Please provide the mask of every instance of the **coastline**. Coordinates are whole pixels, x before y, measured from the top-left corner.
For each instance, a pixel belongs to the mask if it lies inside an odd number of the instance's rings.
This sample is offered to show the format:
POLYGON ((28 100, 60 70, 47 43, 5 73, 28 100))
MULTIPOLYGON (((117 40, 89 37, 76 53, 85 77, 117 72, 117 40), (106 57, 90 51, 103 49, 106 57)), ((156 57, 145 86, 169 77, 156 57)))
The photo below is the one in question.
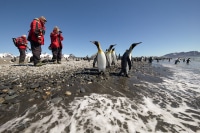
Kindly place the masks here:
MULTIPOLYGON (((120 62, 119 60, 116 66, 106 70, 106 75, 97 75, 97 68, 92 68, 92 61, 88 62, 83 60, 77 61, 69 60, 71 61, 63 61, 62 64, 49 64, 39 67, 35 67, 28 63, 22 66, 15 63, 5 64, 0 64, 1 74, 1 78, 0 94, 1 101, 0 105, 2 110, 6 110, 7 115, 10 112, 14 114, 15 108, 8 110, 9 106, 17 104, 23 104, 19 107, 23 108, 16 112, 16 116, 21 114, 23 112, 21 110, 25 110, 25 105, 31 106, 36 103, 40 103, 41 101, 55 99, 53 98, 59 97, 63 99, 67 99, 68 102, 73 101, 75 96, 81 97, 85 95, 90 95, 91 93, 108 94, 118 96, 132 97, 136 94, 131 94, 129 85, 134 87, 130 89, 144 89, 140 81, 145 79, 146 80, 151 79, 152 82, 162 82, 160 78, 158 77, 160 72, 156 73, 153 69, 148 63, 140 62, 134 62, 133 67, 130 73, 131 78, 127 78, 122 76, 117 76, 120 70, 120 62), (71 92, 71 95, 67 96, 66 91, 71 92)), ((0 125, 4 123, 3 117, 6 117, 3 112, 1 115, 0 125)))
MULTIPOLYGON (((0 127, 6 128, 4 123, 16 118, 27 116, 31 118, 31 122, 36 123, 42 119, 34 116, 42 113, 44 118, 50 113, 55 112, 52 110, 58 107, 62 107, 66 112, 67 118, 63 117, 63 121, 74 115, 73 111, 81 109, 82 105, 86 107, 80 111, 84 113, 77 118, 73 119, 77 119, 83 115, 86 110, 90 108, 97 108, 97 110, 101 109, 104 111, 101 106, 105 103, 106 109, 110 105, 121 99, 122 104, 119 110, 123 109, 126 104, 130 104, 133 115, 138 117, 138 123, 141 119, 145 123, 151 120, 157 119, 157 125, 149 129, 143 125, 143 127, 147 132, 151 132, 152 130, 165 132, 168 131, 173 132, 177 126, 176 124, 167 123, 163 121, 162 115, 155 113, 153 108, 164 112, 169 105, 173 109, 181 107, 180 100, 175 94, 174 97, 179 100, 174 100, 173 97, 168 97, 167 94, 169 90, 163 86, 163 78, 171 79, 173 73, 169 69, 158 64, 155 66, 146 62, 133 62, 133 66, 130 72, 130 78, 116 75, 120 72, 120 61, 118 61, 117 65, 107 69, 105 75, 97 75, 97 68, 92 68, 92 61, 88 62, 83 60, 78 61, 73 60, 63 61, 62 64, 49 64, 39 67, 34 67, 30 64, 19 66, 16 64, 4 64, 0 65, 1 73, 0 99, 5 101, 0 103, 0 127), (97 102, 101 102, 94 105, 88 106, 84 105, 84 100, 88 98, 97 102), (99 100, 108 98, 113 99, 111 103, 107 103, 103 100, 99 100), (127 103, 123 103, 124 98, 129 99, 127 103), (143 114, 145 110, 149 110, 147 114, 143 114), (158 89, 155 85, 159 85, 158 89), (140 111, 137 113, 133 113, 136 111, 140 111), (75 110, 72 108, 74 105, 75 110), (52 111, 52 112, 48 112, 47 110, 52 111), (150 105, 146 104, 150 102, 150 105)), ((25 123, 18 127, 15 132, 21 131, 25 131, 27 127, 29 127, 31 123, 29 121, 28 125, 25 123)), ((199 128, 195 126, 187 124, 188 130, 194 132, 199 131, 199 128)), ((94 129, 89 129, 91 122, 86 122, 89 131, 94 132, 94 129)), ((129 127, 126 125, 122 131, 129 132, 133 130, 127 131, 129 127)), ((64 131, 71 131, 69 124, 64 131)), ((198 119, 198 112, 189 109, 189 112, 195 112, 198 119)), ((140 131, 143 129, 138 127, 135 127, 135 130, 140 131)), ((190 105, 192 108, 196 108, 196 104, 190 105)), ((177 114, 172 113, 176 119, 177 114)), ((118 105, 113 105, 114 109, 118 105)), ((57 112, 63 112, 58 109, 57 112)), ((169 92, 169 94, 173 95, 173 93, 169 92)))

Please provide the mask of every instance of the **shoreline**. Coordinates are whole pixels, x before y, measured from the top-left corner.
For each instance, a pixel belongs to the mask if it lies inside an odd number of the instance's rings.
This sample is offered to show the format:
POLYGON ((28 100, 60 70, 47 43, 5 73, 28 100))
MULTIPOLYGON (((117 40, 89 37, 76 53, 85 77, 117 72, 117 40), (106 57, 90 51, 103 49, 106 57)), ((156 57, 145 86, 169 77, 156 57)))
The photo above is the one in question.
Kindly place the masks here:
MULTIPOLYGON (((63 61, 62 64, 49 64, 39 67, 32 67, 30 63, 26 65, 20 66, 16 64, 6 64, 0 65, 1 73, 0 71, 1 77, 0 96, 1 100, 0 103, 2 107, 7 106, 14 101, 22 96, 27 97, 26 101, 33 101, 39 99, 41 100, 52 99, 51 97, 55 97, 56 93, 59 91, 63 91, 61 94, 65 93, 64 91, 69 91, 73 94, 70 96, 66 96, 65 94, 61 97, 70 97, 81 96, 92 93, 106 93, 111 94, 116 90, 120 92, 125 90, 120 89, 128 85, 122 82, 134 82, 136 87, 142 88, 142 86, 139 86, 141 80, 147 80, 151 79, 154 82, 163 82, 155 76, 159 75, 155 73, 150 64, 142 62, 134 62, 133 67, 130 74, 131 78, 127 78, 122 76, 116 76, 120 70, 120 61, 118 61, 117 65, 111 68, 112 70, 107 69, 106 74, 102 76, 97 74, 97 68, 92 68, 92 60, 91 62, 80 60, 82 61, 63 61), (113 86, 111 92, 109 89, 101 90, 95 89, 95 87, 99 86, 103 83, 108 85, 105 86, 113 86), (84 88, 85 92, 81 93, 81 89, 84 88), (38 94, 35 96, 28 96, 31 94, 38 94), (156 78, 149 78, 153 76, 156 78), (121 87, 116 87, 121 85, 121 87)), ((24 100, 17 100, 17 102, 24 102, 24 100)))
MULTIPOLYGON (((30 92, 36 93, 37 91, 43 94, 48 91, 57 88, 62 90, 65 88, 72 91, 77 89, 72 88, 79 88, 78 91, 80 91, 81 86, 88 85, 101 82, 111 82, 111 80, 118 83, 118 80, 131 80, 136 82, 137 78, 146 78, 140 76, 149 72, 143 70, 148 68, 149 70, 152 69, 148 63, 134 62, 133 67, 130 74, 131 78, 122 77, 117 75, 120 70, 120 61, 118 61, 117 65, 111 68, 112 70, 107 69, 106 74, 102 76, 98 76, 97 72, 97 68, 92 68, 92 61, 88 62, 88 61, 79 60, 81 61, 63 61, 62 64, 48 64, 40 67, 36 67, 32 66, 29 62, 27 65, 20 66, 14 63, 10 64, 0 64, 1 75, 0 94, 1 101, 0 102, 1 106, 8 105, 12 100, 16 99, 22 95, 26 95, 26 93, 32 93, 30 92), (5 100, 6 95, 10 95, 6 99, 10 100, 5 100), (135 77, 132 73, 136 73, 135 77)), ((87 89, 85 93, 79 93, 77 95, 87 94, 87 91, 92 93, 94 90, 89 91, 87 89)), ((154 73, 154 70, 151 70, 150 74, 154 73)), ((72 95, 77 92, 75 90, 72 95)), ((96 89, 97 93, 100 92, 96 89)), ((154 80, 159 80, 158 78, 154 80)), ((40 97, 39 99, 43 96, 40 97)))
POLYGON ((58 105, 63 102, 66 107, 73 101, 79 97, 89 96, 93 94, 98 94, 103 95, 105 94, 116 97, 126 97, 132 99, 134 99, 136 103, 141 103, 143 100, 141 95, 153 97, 155 91, 146 87, 145 82, 158 83, 162 82, 161 76, 166 76, 172 74, 167 68, 161 67, 155 67, 150 64, 146 62, 133 62, 133 66, 130 72, 130 78, 125 77, 121 76, 117 76, 120 70, 120 61, 118 61, 117 65, 113 67, 106 69, 105 75, 97 75, 97 68, 92 68, 92 61, 88 62, 88 61, 79 60, 81 61, 63 61, 62 64, 49 64, 39 67, 32 67, 30 64, 22 66, 19 66, 15 64, 6 64, 0 65, 1 73, 0 100, 0 125, 2 125, 8 121, 12 119, 20 116, 24 114, 30 108, 34 107, 36 104, 38 108, 33 114, 46 109, 46 102, 49 102, 58 105), (28 69, 30 71, 24 71, 28 69))

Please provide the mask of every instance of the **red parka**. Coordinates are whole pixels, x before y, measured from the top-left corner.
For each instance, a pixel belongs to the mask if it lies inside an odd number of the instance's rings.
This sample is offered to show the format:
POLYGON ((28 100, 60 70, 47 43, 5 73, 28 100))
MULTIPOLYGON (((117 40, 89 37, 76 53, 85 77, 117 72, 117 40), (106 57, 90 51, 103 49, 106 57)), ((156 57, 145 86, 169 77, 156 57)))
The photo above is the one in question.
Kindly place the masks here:
POLYGON ((26 38, 27 37, 22 36, 17 38, 16 39, 17 47, 20 49, 26 49, 27 47, 28 42, 26 38))
POLYGON ((44 36, 46 28, 45 27, 41 20, 37 18, 36 18, 31 22, 30 29, 28 39, 30 41, 32 41, 40 43, 42 45, 44 45, 44 36))
POLYGON ((50 34, 51 42, 50 47, 53 48, 62 48, 63 46, 61 41, 65 39, 64 38, 61 33, 57 33, 53 32, 50 34))

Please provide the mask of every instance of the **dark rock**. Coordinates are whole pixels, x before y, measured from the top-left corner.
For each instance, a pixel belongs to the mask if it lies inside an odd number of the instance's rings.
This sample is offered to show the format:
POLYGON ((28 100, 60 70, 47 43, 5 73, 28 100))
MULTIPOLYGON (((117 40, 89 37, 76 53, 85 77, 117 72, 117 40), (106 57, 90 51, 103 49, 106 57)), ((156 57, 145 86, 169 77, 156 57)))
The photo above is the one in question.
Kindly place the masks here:
POLYGON ((51 98, 51 102, 55 104, 57 104, 64 99, 61 97, 57 97, 52 99, 51 98))
POLYGON ((30 89, 34 89, 39 87, 39 83, 33 83, 35 84, 31 84, 30 89))
POLYGON ((19 96, 18 94, 16 94, 9 96, 8 94, 5 98, 5 100, 10 100, 15 98, 19 96))
POLYGON ((10 88, 8 87, 10 86, 6 86, 2 85, 4 86, 0 86, 0 91, 6 89, 10 88))
POLYGON ((17 92, 13 90, 10 90, 7 92, 9 96, 11 96, 15 94, 17 92))
POLYGON ((86 92, 84 88, 81 88, 80 91, 81 93, 85 93, 86 92))

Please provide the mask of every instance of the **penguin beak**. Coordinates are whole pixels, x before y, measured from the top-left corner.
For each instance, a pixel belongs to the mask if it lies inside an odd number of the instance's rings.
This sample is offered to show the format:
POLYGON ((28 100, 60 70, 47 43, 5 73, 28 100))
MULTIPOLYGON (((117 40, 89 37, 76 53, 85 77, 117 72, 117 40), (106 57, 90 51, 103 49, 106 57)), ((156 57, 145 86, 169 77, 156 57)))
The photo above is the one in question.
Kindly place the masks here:
POLYGON ((117 45, 118 44, 114 44, 113 47, 117 45))
POLYGON ((118 44, 113 44, 112 47, 116 46, 118 44))
POLYGON ((89 41, 92 43, 96 45, 95 41, 89 41))
POLYGON ((134 45, 135 46, 143 42, 139 42, 137 43, 133 43, 132 46, 134 45))
POLYGON ((90 42, 94 44, 94 41, 90 41, 90 42))

